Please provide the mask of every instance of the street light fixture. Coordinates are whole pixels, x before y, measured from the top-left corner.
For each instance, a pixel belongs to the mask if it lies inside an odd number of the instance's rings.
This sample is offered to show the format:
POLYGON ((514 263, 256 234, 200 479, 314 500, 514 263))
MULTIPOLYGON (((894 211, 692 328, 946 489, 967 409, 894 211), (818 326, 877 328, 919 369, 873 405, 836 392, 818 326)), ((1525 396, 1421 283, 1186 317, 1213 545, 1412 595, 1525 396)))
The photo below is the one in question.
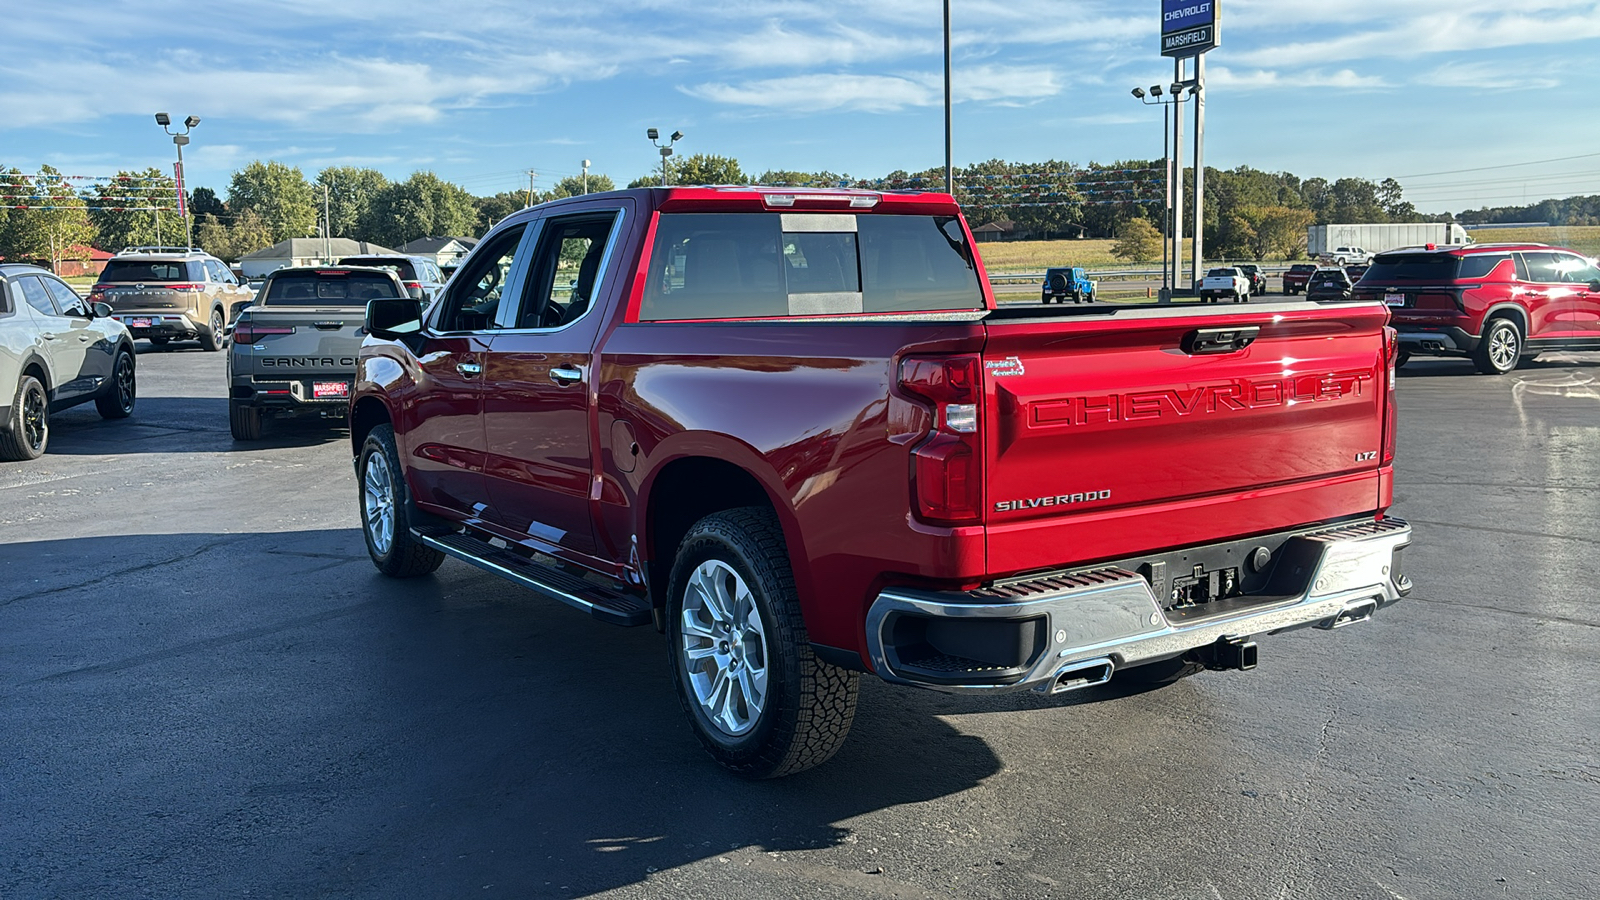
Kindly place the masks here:
POLYGON ((154 115, 156 121, 173 140, 177 153, 176 184, 181 215, 184 219, 186 235, 186 247, 193 249, 192 222, 184 197, 184 173, 182 148, 190 143, 189 132, 201 122, 200 116, 190 115, 185 118, 182 131, 174 132, 171 127, 171 117, 165 112, 159 112, 154 115))
POLYGON ((662 187, 668 186, 668 157, 673 155, 673 145, 684 137, 683 132, 675 130, 669 138, 667 144, 663 145, 659 142, 660 133, 657 128, 647 128, 647 137, 659 150, 662 160, 662 187))

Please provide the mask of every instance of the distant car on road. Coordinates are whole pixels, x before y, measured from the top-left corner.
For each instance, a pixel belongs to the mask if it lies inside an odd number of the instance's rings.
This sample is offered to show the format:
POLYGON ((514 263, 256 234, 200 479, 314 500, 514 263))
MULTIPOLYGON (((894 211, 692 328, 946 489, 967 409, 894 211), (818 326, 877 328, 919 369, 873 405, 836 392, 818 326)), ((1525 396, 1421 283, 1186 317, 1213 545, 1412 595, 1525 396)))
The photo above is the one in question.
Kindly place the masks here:
POLYGON ((1227 299, 1233 302, 1248 302, 1251 296, 1251 281, 1238 267, 1220 267, 1210 269, 1200 284, 1198 294, 1203 302, 1217 302, 1223 299, 1227 299))
POLYGON ((1070 298, 1074 303, 1085 302, 1094 302, 1098 285, 1088 277, 1086 270, 1080 267, 1053 267, 1046 270, 1041 299, 1043 303, 1064 302, 1070 298))
POLYGON ((1359 265, 1353 265, 1344 267, 1347 274, 1353 284, 1358 283, 1371 266, 1364 264, 1359 265))
POLYGON ((1289 268, 1282 277, 1283 289, 1285 294, 1292 295, 1304 292, 1307 288, 1309 280, 1318 268, 1315 264, 1293 264, 1289 268))
POLYGON ((1360 247, 1354 246, 1339 246, 1323 253, 1319 256, 1320 260, 1335 266, 1341 267, 1355 263, 1366 264, 1371 262, 1373 254, 1360 247))
POLYGON ((405 288, 419 288, 422 292, 422 298, 425 305, 432 302, 442 288, 447 279, 435 261, 423 256, 396 254, 371 254, 341 258, 336 264, 340 266, 389 267, 395 270, 405 288))
POLYGON ((1353 283, 1344 269, 1333 267, 1319 268, 1310 278, 1306 294, 1308 300, 1317 301, 1344 300, 1350 299, 1353 283))
POLYGON ((47 450, 50 414, 93 400, 104 419, 120 419, 132 415, 136 400, 136 369, 133 340, 127 329, 112 318, 106 303, 89 304, 54 275, 37 266, 0 264, 0 461, 35 460, 47 450))

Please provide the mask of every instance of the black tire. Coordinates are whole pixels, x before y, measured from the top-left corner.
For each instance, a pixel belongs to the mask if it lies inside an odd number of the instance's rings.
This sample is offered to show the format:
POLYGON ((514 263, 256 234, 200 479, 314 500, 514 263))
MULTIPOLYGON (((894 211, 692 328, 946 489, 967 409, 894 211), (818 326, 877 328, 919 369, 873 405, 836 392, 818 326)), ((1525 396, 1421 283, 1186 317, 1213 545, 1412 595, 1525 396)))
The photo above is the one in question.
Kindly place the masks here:
POLYGON ((121 419, 129 417, 133 413, 137 398, 136 371, 133 354, 126 350, 119 350, 113 364, 111 380, 104 393, 95 400, 97 410, 104 419, 121 419))
POLYGON ((1503 375, 1515 369, 1520 360, 1522 347, 1522 335, 1520 329, 1514 321, 1506 318, 1496 318, 1490 320, 1473 354, 1473 360, 1478 371, 1486 375, 1503 375))
POLYGON ((25 374, 20 379, 4 428, 0 428, 0 461, 22 461, 36 459, 43 455, 48 444, 49 434, 49 398, 41 382, 33 376, 25 374))
POLYGON ((1412 355, 1410 351, 1402 349, 1397 352, 1396 362, 1395 365, 1397 369, 1403 368, 1409 361, 1412 355))
POLYGON ((373 429, 363 445, 357 469, 362 529, 369 554, 376 568, 385 575, 396 578, 413 578, 433 573, 446 558, 443 553, 421 543, 411 532, 410 499, 391 425, 383 424, 373 429), (388 514, 387 525, 383 525, 384 511, 388 514))
POLYGON ((1066 276, 1061 273, 1057 273, 1050 276, 1048 283, 1051 292, 1055 295, 1064 295, 1068 290, 1068 285, 1066 276))
POLYGON ((170 337, 162 336, 153 336, 148 338, 149 343, 156 347, 166 347, 170 342, 170 337))
POLYGON ((262 439, 264 429, 262 410, 237 402, 230 402, 229 407, 230 433, 235 441, 254 441, 262 439))
POLYGON ((670 582, 666 619, 670 663, 678 695, 698 739, 720 765, 748 779, 775 778, 812 768, 831 758, 844 743, 856 710, 860 675, 816 659, 809 643, 779 522, 769 509, 743 508, 711 514, 694 524, 678 547, 670 582), (726 628, 711 609, 719 604, 727 615, 726 628), (691 658, 690 643, 702 647, 704 655, 691 658), (712 715, 744 720, 719 723, 712 715), (699 699, 700 688, 709 692, 706 702, 699 699))
POLYGON ((197 335, 202 349, 208 352, 214 352, 223 349, 226 343, 226 339, 224 335, 225 325, 225 318, 223 312, 220 308, 212 310, 208 330, 197 335))
POLYGON ((1118 669, 1113 676, 1113 684, 1128 687, 1154 688, 1169 685, 1203 671, 1204 665, 1189 661, 1180 656, 1125 669, 1118 669))

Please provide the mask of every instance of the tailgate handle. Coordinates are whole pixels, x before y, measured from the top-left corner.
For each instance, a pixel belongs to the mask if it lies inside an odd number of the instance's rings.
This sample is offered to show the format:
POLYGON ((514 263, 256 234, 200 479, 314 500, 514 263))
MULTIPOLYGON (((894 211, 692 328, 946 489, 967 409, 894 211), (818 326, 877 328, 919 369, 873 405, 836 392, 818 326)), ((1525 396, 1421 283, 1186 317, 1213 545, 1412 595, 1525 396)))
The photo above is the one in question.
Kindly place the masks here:
POLYGON ((320 321, 312 323, 318 330, 328 331, 339 330, 345 324, 341 321, 320 321))
POLYGON ((1251 345, 1258 338, 1260 330, 1259 325, 1246 327, 1203 329, 1194 330, 1185 336, 1181 345, 1184 352, 1190 355, 1223 354, 1240 351, 1251 345))

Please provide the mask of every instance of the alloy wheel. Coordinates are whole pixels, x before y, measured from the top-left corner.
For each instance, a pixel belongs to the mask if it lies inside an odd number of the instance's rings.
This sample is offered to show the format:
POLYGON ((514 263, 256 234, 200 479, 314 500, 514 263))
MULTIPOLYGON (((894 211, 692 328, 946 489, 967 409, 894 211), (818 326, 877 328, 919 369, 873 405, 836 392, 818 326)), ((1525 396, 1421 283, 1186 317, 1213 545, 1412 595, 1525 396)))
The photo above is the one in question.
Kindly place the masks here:
POLYGON ((730 737, 741 737, 757 727, 768 700, 769 675, 766 630, 757 601, 742 577, 729 565, 715 558, 702 563, 688 580, 683 597, 681 628, 683 668, 701 712, 718 730, 730 737))
POLYGON ((395 513, 394 480, 387 461, 381 454, 370 454, 367 459, 363 482, 362 498, 366 531, 375 551, 381 556, 389 553, 394 541, 395 513))
POLYGON ((116 370, 114 374, 116 394, 120 408, 125 411, 131 411, 136 401, 136 383, 134 365, 131 356, 124 354, 119 356, 116 370))
POLYGON ((1509 370, 1515 366, 1519 353, 1519 338, 1514 326, 1505 325, 1495 329, 1490 338, 1489 357, 1496 367, 1501 370, 1509 370))
POLYGON ((48 431, 46 400, 42 389, 33 386, 23 398, 22 422, 23 426, 23 435, 29 447, 36 453, 42 450, 48 431))

